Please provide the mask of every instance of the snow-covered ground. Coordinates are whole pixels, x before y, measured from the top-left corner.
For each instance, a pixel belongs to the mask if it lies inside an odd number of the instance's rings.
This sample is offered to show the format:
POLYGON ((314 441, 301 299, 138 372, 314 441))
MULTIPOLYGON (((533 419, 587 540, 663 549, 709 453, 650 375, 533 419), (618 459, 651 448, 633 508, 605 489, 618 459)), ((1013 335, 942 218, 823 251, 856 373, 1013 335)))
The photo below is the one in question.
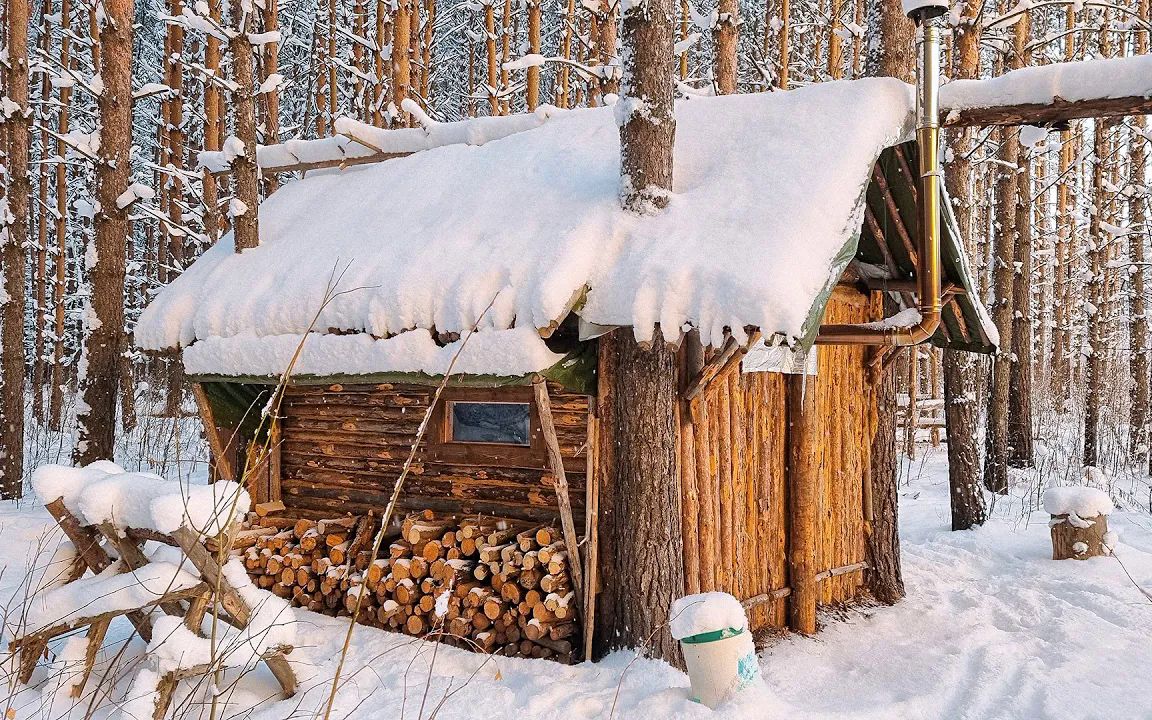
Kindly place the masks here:
MULTIPOLYGON (((1109 523, 1120 535, 1118 558, 1051 562, 1046 514, 1021 511, 1032 503, 1027 488, 997 506, 987 526, 972 532, 950 532, 944 452, 941 448, 914 464, 900 503, 907 599, 894 607, 870 608, 824 618, 825 627, 817 637, 780 639, 760 653, 765 687, 715 712, 686 700, 687 677, 664 664, 620 652, 601 663, 562 668, 547 661, 483 657, 364 627, 357 627, 332 718, 375 720, 428 718, 477 720, 519 718, 885 718, 1152 718, 1152 600, 1136 586, 1152 592, 1152 516, 1141 510, 1117 511, 1109 523)), ((218 717, 251 717, 258 720, 321 717, 346 627, 343 620, 302 612, 301 646, 292 653, 303 688, 293 700, 278 701, 274 681, 261 670, 223 684, 218 717)), ((18 583, 49 524, 47 514, 35 506, 0 505, 0 588, 7 596, 18 583)), ((35 679, 47 685, 10 696, 15 718, 82 718, 90 705, 90 695, 72 702, 63 691, 50 709, 54 679, 42 668, 35 679)), ((118 658, 121 680, 111 699, 100 699, 94 718, 113 717, 131 676, 127 661, 142 649, 137 641, 118 658)), ((208 705, 183 704, 187 717, 209 717, 208 705)), ((108 658, 121 648, 110 645, 108 658)))

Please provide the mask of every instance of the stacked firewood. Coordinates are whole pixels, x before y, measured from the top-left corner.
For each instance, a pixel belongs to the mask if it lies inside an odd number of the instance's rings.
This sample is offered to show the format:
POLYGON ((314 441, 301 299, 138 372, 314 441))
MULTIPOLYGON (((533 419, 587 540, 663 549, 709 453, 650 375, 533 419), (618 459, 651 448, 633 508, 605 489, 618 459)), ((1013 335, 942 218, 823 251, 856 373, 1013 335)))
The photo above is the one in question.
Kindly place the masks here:
POLYGON ((479 651, 570 662, 578 645, 577 602, 569 577, 567 549, 557 529, 484 516, 448 517, 426 511, 405 517, 396 536, 383 545, 378 558, 372 562, 371 549, 376 527, 371 517, 311 521, 269 517, 254 518, 251 545, 244 550, 244 564, 257 585, 310 610, 335 615, 356 615, 359 622, 416 636, 435 635, 444 642, 479 651))

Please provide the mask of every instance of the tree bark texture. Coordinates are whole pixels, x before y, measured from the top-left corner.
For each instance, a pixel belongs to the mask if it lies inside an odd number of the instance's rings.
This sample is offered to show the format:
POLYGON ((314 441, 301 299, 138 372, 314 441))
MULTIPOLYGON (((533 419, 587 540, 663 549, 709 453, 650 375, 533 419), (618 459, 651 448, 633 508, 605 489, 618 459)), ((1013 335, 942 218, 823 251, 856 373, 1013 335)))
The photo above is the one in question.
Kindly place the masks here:
MULTIPOLYGON (((1033 255, 1031 150, 1020 153, 1020 171, 1016 178, 1013 269, 1014 273, 1013 287, 1011 348, 1013 359, 1010 368, 1008 414, 1008 463, 1014 467, 1032 467, 1034 459, 1031 402, 1033 369, 1032 334, 1032 279, 1033 255)), ((1031 63, 1028 42, 1031 32, 1030 15, 1026 12, 1014 26, 1014 51, 1008 64, 1010 69, 1017 69, 1031 63)), ((1018 144, 1017 137, 1012 137, 1008 142, 1018 144)))
POLYGON ((91 319, 87 324, 81 366, 81 399, 77 413, 78 431, 74 460, 78 465, 113 457, 117 407, 117 392, 124 320, 125 251, 130 226, 127 209, 117 207, 117 198, 129 185, 129 150, 131 145, 132 93, 131 79, 133 0, 107 0, 104 4, 106 19, 100 29, 101 64, 99 69, 105 88, 99 99, 101 135, 100 161, 97 167, 97 199, 101 207, 95 218, 95 265, 89 269, 91 280, 91 319))
MULTIPOLYGON (((877 424, 870 455, 874 516, 867 538, 867 552, 869 567, 867 578, 869 589, 878 600, 890 604, 899 601, 905 594, 901 568, 898 523, 898 466, 896 445, 897 417, 896 377, 894 364, 879 373, 876 396, 877 408, 877 424)), ((908 82, 914 81, 916 60, 913 23, 905 18, 899 0, 879 0, 870 7, 868 52, 865 62, 865 74, 871 76, 892 76, 908 82)), ((886 299, 884 304, 885 316, 890 316, 898 309, 892 301, 886 299)))
POLYGON ((650 212, 667 206, 672 185, 675 127, 674 106, 673 59, 675 8, 672 0, 642 0, 625 13, 623 25, 623 68, 624 96, 615 107, 620 131, 622 182, 622 202, 625 209, 638 213, 650 212))
POLYGON ((6 154, 7 184, 6 205, 0 195, 0 259, 3 265, 3 279, 0 288, 0 322, 2 329, 0 336, 0 414, 0 499, 18 498, 22 491, 23 461, 25 348, 24 341, 25 281, 25 249, 28 243, 28 222, 31 187, 28 172, 30 137, 30 118, 28 64, 28 31, 30 3, 16 2, 8 5, 6 16, 6 47, 10 60, 4 92, 19 108, 1 124, 0 134, 6 154))
MULTIPOLYGON (((1013 263, 1015 256, 1016 235, 1015 222, 1015 200, 1017 189, 1016 173, 1012 170, 1002 170, 996 187, 997 207, 997 226, 993 250, 993 279, 995 300, 992 307, 992 316, 1000 335, 1001 344, 994 360, 986 430, 985 487, 993 492, 1006 493, 1008 489, 1009 434, 1008 429, 1014 299, 1014 276, 1013 263)), ((1019 159, 1019 145, 1011 130, 1001 130, 1001 145, 1000 156, 1005 168, 1015 168, 1019 159)))
POLYGON ((230 40, 234 77, 238 90, 234 94, 234 115, 236 135, 244 145, 243 154, 235 158, 232 165, 236 197, 244 206, 242 212, 232 214, 236 252, 257 247, 259 243, 258 216, 259 192, 259 171, 256 160, 257 137, 255 107, 254 66, 253 48, 247 37, 251 18, 236 5, 233 10, 240 16, 235 18, 234 29, 237 35, 230 40))
POLYGON ((678 430, 675 411, 678 400, 677 356, 658 339, 651 347, 641 347, 628 327, 600 338, 600 394, 598 398, 601 455, 598 464, 600 514, 599 525, 600 591, 595 619, 598 654, 622 648, 643 648, 651 655, 679 665, 679 651, 667 627, 670 604, 684 593, 683 548, 680 489, 677 462, 678 430))
MULTIPOLYGON (((969 529, 983 523, 986 517, 985 501, 981 487, 981 461, 978 439, 979 406, 977 400, 977 385, 980 359, 969 353, 944 349, 942 361, 943 373, 952 530, 969 529)), ((953 201, 961 236, 971 258, 977 222, 970 177, 971 165, 967 155, 973 143, 973 129, 962 129, 952 132, 956 151, 945 172, 946 187, 953 201)), ((981 6, 977 0, 968 0, 964 7, 956 38, 957 78, 966 79, 978 77, 980 29, 978 18, 981 6)))
POLYGON ((1083 466, 1096 466, 1099 461, 1099 423, 1106 355, 1104 348, 1103 308, 1105 295, 1105 270, 1107 249, 1101 228, 1101 216, 1104 204, 1104 158, 1107 153, 1107 124, 1102 120, 1097 120, 1094 125, 1094 149, 1095 157, 1092 170, 1092 199, 1098 209, 1091 216, 1089 228, 1089 260, 1087 336, 1087 358, 1085 370, 1085 384, 1083 450, 1083 466))
POLYGON ((715 46, 714 74, 718 94, 732 94, 736 92, 738 67, 738 34, 739 6, 737 0, 720 0, 717 8, 719 16, 713 29, 713 38, 715 46))

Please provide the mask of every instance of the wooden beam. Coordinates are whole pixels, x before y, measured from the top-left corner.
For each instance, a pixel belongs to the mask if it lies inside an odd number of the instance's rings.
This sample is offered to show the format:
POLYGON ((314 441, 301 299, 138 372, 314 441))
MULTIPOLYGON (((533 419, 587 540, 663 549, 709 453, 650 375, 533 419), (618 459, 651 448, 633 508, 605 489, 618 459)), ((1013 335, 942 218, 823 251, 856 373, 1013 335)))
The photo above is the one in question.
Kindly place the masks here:
POLYGON ((586 480, 586 496, 585 511, 586 515, 585 536, 587 545, 586 562, 587 573, 584 598, 583 635, 584 660, 589 663, 592 659, 595 612, 598 578, 598 545, 599 455, 599 421, 594 407, 588 418, 588 435, 589 459, 586 480))
MULTIPOLYGON (((65 506, 62 498, 58 498, 45 506, 76 549, 77 553, 87 566, 96 575, 112 565, 112 559, 100 544, 100 536, 94 529, 84 526, 65 506)), ((136 611, 127 615, 141 637, 147 642, 151 641, 151 623, 146 614, 136 611)))
POLYGON ((794 630, 804 634, 814 634, 816 630, 817 597, 816 562, 818 483, 818 466, 816 429, 816 395, 815 378, 798 373, 786 377, 788 462, 786 476, 789 500, 788 544, 790 585, 792 589, 790 605, 790 624, 794 630))
POLYGON ((747 342, 743 344, 737 343, 734 338, 730 338, 716 356, 704 366, 688 384, 683 392, 682 399, 685 403, 689 403, 704 391, 713 380, 721 375, 735 362, 739 362, 747 353, 750 347, 760 339, 761 335, 760 331, 755 331, 749 337, 747 342))
POLYGON ((227 453, 228 446, 221 439, 209 401, 201 383, 193 383, 192 388, 199 415, 203 425, 210 449, 215 459, 218 477, 227 480, 235 480, 235 470, 227 453))
POLYGON ((894 225, 912 264, 919 268, 918 253, 903 220, 887 180, 879 168, 874 166, 873 171, 873 179, 882 194, 888 213, 894 225))
POLYGON ((1044 126, 1059 126, 1076 119, 1117 117, 1152 114, 1152 98, 1138 97, 1104 98, 1069 102, 1057 96, 1051 103, 1025 104, 961 109, 952 110, 947 107, 941 107, 944 127, 1016 126, 1021 125, 1044 126))
MULTIPOLYGON (((414 154, 409 152, 397 153, 389 153, 373 152, 375 153, 357 157, 345 157, 313 162, 300 162, 277 165, 260 166, 260 170, 265 174, 295 172, 307 172, 313 170, 336 168, 342 169, 365 164, 371 164, 414 154)), ((231 173, 231 168, 212 172, 212 176, 221 176, 231 173)))
POLYGON ((553 420, 550 400, 545 379, 538 375, 533 381, 533 387, 541 428, 548 452, 550 469, 555 478, 555 491, 557 495, 564 541, 567 549, 569 565, 575 597, 582 598, 583 576, 580 549, 576 532, 563 459, 553 420))

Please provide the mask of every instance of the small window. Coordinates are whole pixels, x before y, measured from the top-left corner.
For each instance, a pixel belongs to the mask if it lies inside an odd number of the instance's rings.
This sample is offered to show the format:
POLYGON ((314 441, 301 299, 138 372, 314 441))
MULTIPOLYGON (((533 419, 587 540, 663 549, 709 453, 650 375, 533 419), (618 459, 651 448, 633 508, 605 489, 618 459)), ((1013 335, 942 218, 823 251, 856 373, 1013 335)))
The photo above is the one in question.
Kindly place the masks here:
POLYGON ((525 446, 530 446, 530 404, 523 403, 462 402, 448 402, 450 441, 460 443, 486 443, 525 446))

